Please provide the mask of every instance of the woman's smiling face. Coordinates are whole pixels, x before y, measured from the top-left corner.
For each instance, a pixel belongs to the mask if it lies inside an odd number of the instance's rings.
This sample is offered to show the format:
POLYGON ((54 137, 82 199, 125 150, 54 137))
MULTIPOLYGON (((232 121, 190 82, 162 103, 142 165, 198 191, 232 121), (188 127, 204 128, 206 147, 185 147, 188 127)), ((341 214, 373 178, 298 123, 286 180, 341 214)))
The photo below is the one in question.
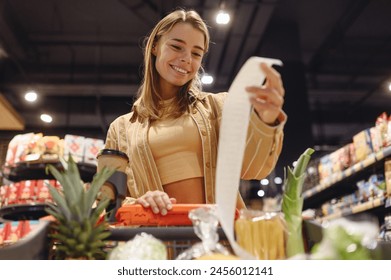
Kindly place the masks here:
POLYGON ((152 53, 156 56, 155 67, 160 76, 159 81, 159 94, 164 98, 173 97, 173 94, 182 86, 194 78, 198 71, 199 71, 204 53, 205 38, 203 33, 188 23, 177 23, 169 32, 165 34, 158 40, 157 45, 153 48, 152 53))

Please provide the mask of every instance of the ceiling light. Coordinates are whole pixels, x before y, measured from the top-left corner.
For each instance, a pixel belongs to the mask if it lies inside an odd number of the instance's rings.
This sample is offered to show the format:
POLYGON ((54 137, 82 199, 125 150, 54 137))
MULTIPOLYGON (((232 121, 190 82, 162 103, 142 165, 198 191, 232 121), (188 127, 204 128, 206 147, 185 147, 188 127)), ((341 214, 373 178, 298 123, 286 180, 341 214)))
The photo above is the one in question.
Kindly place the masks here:
POLYGON ((226 12, 224 10, 220 10, 217 15, 216 18, 216 22, 217 24, 221 24, 224 25, 229 23, 230 19, 230 15, 226 12))
POLYGON ((274 178, 274 183, 277 184, 281 184, 282 182, 282 181, 281 177, 278 177, 278 176, 274 178))
POLYGON ((50 115, 46 114, 41 114, 40 118, 43 122, 50 123, 51 123, 53 119, 52 118, 50 115))
POLYGON ((261 185, 265 186, 269 184, 269 180, 267 179, 262 179, 260 182, 261 185))
POLYGON ((388 86, 389 91, 391 91, 391 81, 388 86))
POLYGON ((204 74, 201 79, 202 84, 206 84, 207 85, 212 84, 214 80, 213 76, 212 76, 208 74, 204 74))
POLYGON ((36 101, 38 96, 36 92, 34 91, 28 91, 25 95, 24 97, 26 101, 30 102, 34 102, 36 101))
POLYGON ((257 194, 259 197, 263 197, 265 195, 265 191, 263 190, 258 190, 257 194))

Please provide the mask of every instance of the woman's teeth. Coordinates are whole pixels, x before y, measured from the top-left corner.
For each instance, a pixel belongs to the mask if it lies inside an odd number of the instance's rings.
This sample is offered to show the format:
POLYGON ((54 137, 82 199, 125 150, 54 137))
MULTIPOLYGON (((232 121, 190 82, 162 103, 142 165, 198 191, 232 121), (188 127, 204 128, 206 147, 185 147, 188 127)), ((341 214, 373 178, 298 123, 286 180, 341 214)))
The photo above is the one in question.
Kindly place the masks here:
POLYGON ((181 68, 174 66, 171 67, 178 72, 185 74, 186 74, 188 73, 189 72, 181 68))

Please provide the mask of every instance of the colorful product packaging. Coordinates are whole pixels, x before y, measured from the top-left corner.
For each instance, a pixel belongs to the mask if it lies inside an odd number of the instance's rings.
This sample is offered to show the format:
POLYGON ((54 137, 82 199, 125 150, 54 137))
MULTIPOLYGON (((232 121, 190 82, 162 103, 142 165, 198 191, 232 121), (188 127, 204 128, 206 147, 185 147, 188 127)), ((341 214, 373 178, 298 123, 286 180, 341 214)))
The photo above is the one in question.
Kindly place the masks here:
POLYGON ((388 145, 387 141, 388 142, 388 119, 387 114, 388 113, 384 112, 382 114, 377 117, 376 121, 375 126, 378 130, 380 135, 382 147, 386 147, 388 145))
POLYGON ((76 135, 71 135, 67 134, 64 138, 64 156, 67 161, 68 158, 71 154, 76 163, 77 162, 81 162, 83 159, 85 147, 85 137, 76 135))
POLYGON ((369 154, 371 154, 373 151, 371 142, 370 131, 369 129, 366 129, 362 131, 353 136, 353 142, 355 150, 356 158, 357 162, 359 162, 365 160, 369 154))
POLYGON ((391 197, 391 158, 387 158, 385 161, 384 165, 385 173, 386 191, 387 197, 391 197))
POLYGON ((36 185, 36 181, 34 180, 27 180, 25 181, 21 181, 19 187, 19 204, 27 204, 32 203, 34 202, 34 198, 36 185))
POLYGON ((97 156, 100 150, 104 148, 104 141, 100 139, 88 138, 86 138, 85 141, 84 148, 85 146, 83 162, 95 165, 97 165, 97 156))

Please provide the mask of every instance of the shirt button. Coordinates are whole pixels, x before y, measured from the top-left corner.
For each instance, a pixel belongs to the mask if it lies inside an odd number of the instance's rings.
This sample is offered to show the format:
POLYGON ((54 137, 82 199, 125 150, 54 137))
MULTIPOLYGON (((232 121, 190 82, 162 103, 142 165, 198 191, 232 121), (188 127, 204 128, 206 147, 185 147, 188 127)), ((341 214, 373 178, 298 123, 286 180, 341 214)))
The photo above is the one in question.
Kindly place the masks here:
POLYGON ((201 130, 201 133, 204 137, 206 135, 206 131, 205 130, 201 130))
POLYGON ((198 113, 197 112, 197 109, 194 108, 192 112, 194 114, 198 113))
POLYGON ((208 161, 206 164, 207 169, 208 168, 210 168, 210 163, 208 161))

